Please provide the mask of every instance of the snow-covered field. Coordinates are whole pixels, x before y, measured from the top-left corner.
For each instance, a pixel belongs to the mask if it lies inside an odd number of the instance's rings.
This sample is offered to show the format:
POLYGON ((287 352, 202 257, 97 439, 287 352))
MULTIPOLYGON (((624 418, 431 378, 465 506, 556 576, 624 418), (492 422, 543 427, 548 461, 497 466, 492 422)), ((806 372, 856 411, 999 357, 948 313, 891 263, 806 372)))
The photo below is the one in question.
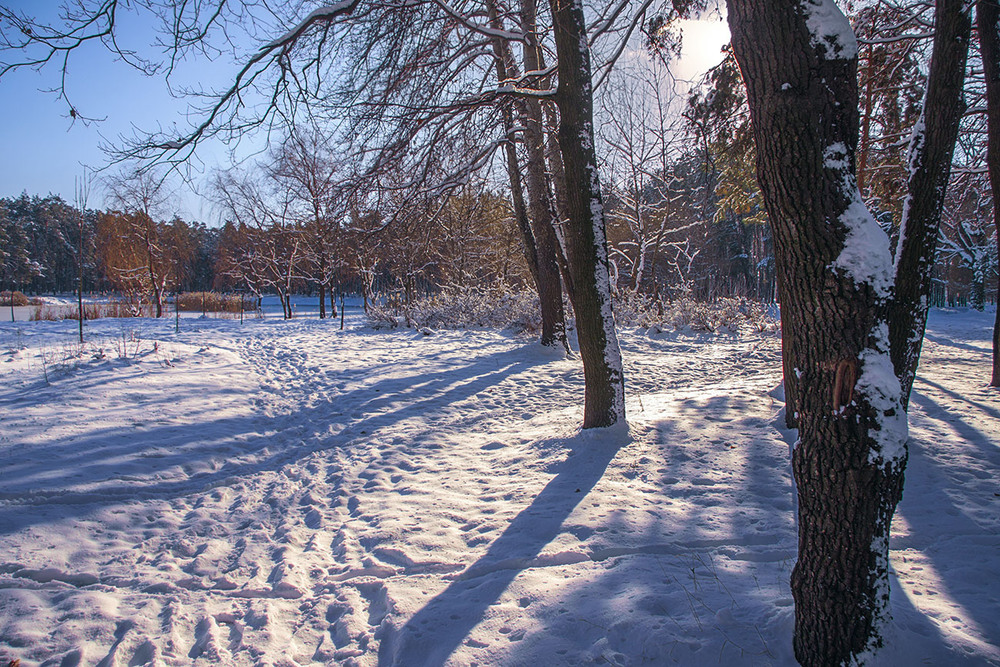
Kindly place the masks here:
MULTIPOLYGON (((631 428, 581 433, 582 373, 578 358, 557 357, 524 339, 493 331, 377 332, 366 329, 354 309, 343 332, 331 321, 182 319, 178 334, 173 320, 104 320, 88 323, 86 346, 75 344, 76 322, 4 322, 0 327, 0 657, 27 665, 301 665, 317 663, 373 665, 790 665, 793 609, 788 581, 796 550, 788 433, 780 430, 779 342, 775 333, 732 335, 623 331, 631 428)), ((879 665, 1000 665, 1000 394, 987 387, 991 313, 934 311, 911 407, 911 460, 892 538, 894 628, 879 665)))

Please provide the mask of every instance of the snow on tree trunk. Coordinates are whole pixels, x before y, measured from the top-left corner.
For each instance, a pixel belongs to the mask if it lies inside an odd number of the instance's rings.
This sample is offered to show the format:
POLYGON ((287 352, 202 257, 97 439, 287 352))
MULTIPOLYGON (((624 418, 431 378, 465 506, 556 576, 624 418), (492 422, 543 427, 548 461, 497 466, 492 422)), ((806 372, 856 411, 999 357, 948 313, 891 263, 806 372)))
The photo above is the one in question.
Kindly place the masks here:
MULTIPOLYGON (((987 163, 993 201, 993 215, 998 237, 1000 240, 1000 4, 995 0, 977 0, 977 25, 986 83, 988 144, 987 149, 987 163)), ((993 331, 992 348, 992 369, 991 386, 1000 387, 1000 303, 998 303, 993 331)), ((1000 296, 1000 266, 998 266, 998 292, 1000 296)))
POLYGON ((794 649, 799 663, 811 665, 844 664, 881 643, 880 627, 888 606, 888 540, 891 519, 901 494, 906 455, 906 424, 900 389, 889 358, 886 315, 893 279, 889 241, 863 204, 854 174, 858 135, 857 44, 848 22, 832 0, 807 0, 801 3, 751 0, 727 0, 733 48, 746 83, 757 152, 757 174, 773 229, 781 303, 786 371, 794 375, 799 438, 792 455, 799 501, 799 554, 791 579, 795 611, 794 649))
POLYGON ((625 420, 624 383, 621 354, 612 309, 604 210, 601 194, 594 142, 590 56, 581 0, 550 0, 558 62, 558 85, 556 100, 560 118, 559 143, 565 176, 567 221, 565 229, 567 257, 572 284, 580 352, 584 367, 585 393, 584 428, 605 427, 625 420))
POLYGON ((962 95, 971 29, 967 0, 938 0, 934 43, 922 113, 913 130, 909 154, 909 172, 897 250, 895 294, 890 309, 890 343, 894 368, 902 387, 903 406, 907 406, 918 363, 926 322, 942 212, 959 125, 965 106, 962 95))

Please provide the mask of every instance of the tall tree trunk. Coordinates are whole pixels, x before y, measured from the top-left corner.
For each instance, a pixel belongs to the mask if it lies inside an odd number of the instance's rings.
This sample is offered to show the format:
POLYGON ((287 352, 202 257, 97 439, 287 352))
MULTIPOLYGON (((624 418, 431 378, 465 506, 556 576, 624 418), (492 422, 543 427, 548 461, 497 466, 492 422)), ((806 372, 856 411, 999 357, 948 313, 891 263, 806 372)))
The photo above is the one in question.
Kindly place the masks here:
POLYGON ((888 605, 888 541, 891 518, 901 495, 905 457, 906 422, 888 352, 885 312, 893 281, 889 240, 863 205, 856 183, 855 159, 858 137, 857 43, 847 20, 831 0, 807 0, 801 4, 774 0, 727 0, 733 48, 746 84, 757 152, 757 174, 773 229, 781 301, 786 370, 795 375, 799 436, 792 456, 799 500, 798 528, 799 554, 791 579, 795 611, 794 652, 804 665, 839 665, 880 644, 880 625, 888 605))
POLYGON ((323 320, 326 316, 326 308, 325 304, 326 300, 326 287, 325 282, 321 281, 318 283, 319 313, 319 319, 323 320))
MULTIPOLYGON (((562 295, 562 283, 557 258, 558 241, 554 227, 557 222, 557 215, 551 197, 546 170, 543 117, 540 101, 534 98, 527 98, 520 101, 524 126, 524 138, 527 157, 526 180, 531 218, 537 250, 539 278, 545 287, 539 297, 544 299, 543 316, 547 311, 552 321, 547 332, 543 329, 542 345, 559 345, 568 350, 562 295)), ((536 0, 521 0, 521 28, 527 38, 523 48, 523 63, 525 72, 538 71, 543 67, 537 36, 536 13, 536 0)))
MULTIPOLYGON (((987 131, 988 135, 987 156, 988 173, 992 190, 994 223, 996 227, 998 240, 1000 237, 1000 4, 995 0, 977 0, 977 29, 986 82, 987 114, 987 131)), ((998 297, 992 344, 992 369, 991 386, 1000 387, 1000 266, 998 266, 998 297)))
POLYGON ((960 120, 965 110, 963 90, 972 21, 965 0, 937 0, 935 19, 935 34, 923 108, 913 132, 909 153, 909 174, 895 261, 895 295, 889 311, 890 343, 894 370, 901 383, 903 406, 907 406, 917 367, 926 323, 941 217, 960 120))
MULTIPOLYGON (((527 207, 521 188, 522 181, 512 135, 514 123, 511 110, 507 108, 503 109, 505 128, 509 139, 505 148, 508 174, 510 180, 515 211, 525 250, 538 295, 542 323, 541 344, 547 346, 559 345, 568 350, 560 273, 556 259, 556 239, 553 227, 554 215, 547 189, 544 156, 541 145, 541 110, 537 100, 522 100, 515 103, 525 127, 523 131, 528 159, 525 177, 528 195, 527 207)), ((508 44, 497 37, 493 42, 495 62, 499 81, 504 82, 518 75, 508 44)), ((501 28, 494 5, 491 1, 488 5, 491 23, 497 28, 501 28)), ((529 9, 522 9, 522 25, 527 11, 532 26, 534 0, 524 0, 529 9)), ((537 67, 528 67, 532 60, 528 53, 534 51, 533 47, 525 45, 525 66, 530 70, 537 67)))
POLYGON ((556 220, 554 227, 558 243, 557 248, 557 259, 563 279, 564 286, 571 303, 575 303, 575 294, 571 275, 566 257, 565 224, 568 219, 566 187, 566 179, 561 152, 558 142, 558 130, 559 124, 557 108, 552 103, 543 104, 546 122, 545 148, 549 179, 555 202, 556 214, 556 220))
POLYGON ((585 380, 584 428, 609 426, 625 420, 624 383, 621 353, 617 337, 612 307, 604 212, 594 142, 590 55, 581 0, 550 0, 554 34, 558 60, 558 85, 556 100, 560 116, 559 143, 565 174, 567 194, 566 211, 568 218, 566 226, 567 256, 573 287, 577 329, 585 380))
POLYGON ((865 83, 863 112, 861 118, 861 136, 857 164, 857 175, 859 190, 864 197, 866 189, 866 182, 868 175, 868 157, 871 151, 871 131, 874 96, 874 85, 872 81, 872 70, 874 69, 872 61, 873 55, 873 48, 869 47, 869 58, 866 60, 864 74, 865 83))

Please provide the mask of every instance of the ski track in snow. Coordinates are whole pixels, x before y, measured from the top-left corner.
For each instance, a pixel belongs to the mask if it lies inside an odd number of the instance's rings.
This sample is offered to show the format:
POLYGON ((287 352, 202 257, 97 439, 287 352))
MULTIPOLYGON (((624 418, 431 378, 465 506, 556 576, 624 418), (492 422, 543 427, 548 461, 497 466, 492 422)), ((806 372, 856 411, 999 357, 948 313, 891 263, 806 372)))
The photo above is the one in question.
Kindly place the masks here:
MULTIPOLYGON (((94 322, 83 355, 72 343, 73 323, 0 324, 0 658, 20 658, 23 665, 283 665, 794 664, 790 643, 793 610, 788 580, 795 557, 794 501, 788 459, 791 434, 780 429, 780 344, 775 333, 718 336, 622 330, 630 428, 581 433, 582 372, 578 357, 565 358, 499 331, 373 332, 354 322, 343 332, 328 322, 184 320, 179 335, 170 323, 94 322), (142 328, 130 360, 119 359, 114 346, 132 325, 142 328)), ((933 313, 911 408, 911 461, 891 545, 895 624, 877 664, 1000 664, 1000 548, 997 483, 1000 400, 982 381, 988 371, 989 314, 933 313)))

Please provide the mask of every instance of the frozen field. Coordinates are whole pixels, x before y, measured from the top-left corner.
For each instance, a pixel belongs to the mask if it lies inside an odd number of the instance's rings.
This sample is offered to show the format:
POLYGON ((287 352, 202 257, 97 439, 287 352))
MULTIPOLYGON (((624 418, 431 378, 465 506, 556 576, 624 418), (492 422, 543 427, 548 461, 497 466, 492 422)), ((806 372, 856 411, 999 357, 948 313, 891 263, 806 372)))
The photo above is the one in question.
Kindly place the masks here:
MULTIPOLYGON (((332 321, 182 319, 176 334, 174 320, 99 320, 88 324, 86 345, 76 344, 76 322, 0 322, 0 658, 20 658, 23 665, 516 665, 791 665, 792 602, 788 582, 796 547, 788 432, 782 432, 778 334, 719 335, 623 331, 630 429, 581 433, 582 373, 579 359, 557 356, 524 339, 496 331, 388 332, 367 330, 354 308, 343 331, 332 321)), ((1000 393, 987 387, 992 313, 934 311, 911 406, 911 457, 892 541, 894 628, 878 665, 1000 665, 1000 393)))

